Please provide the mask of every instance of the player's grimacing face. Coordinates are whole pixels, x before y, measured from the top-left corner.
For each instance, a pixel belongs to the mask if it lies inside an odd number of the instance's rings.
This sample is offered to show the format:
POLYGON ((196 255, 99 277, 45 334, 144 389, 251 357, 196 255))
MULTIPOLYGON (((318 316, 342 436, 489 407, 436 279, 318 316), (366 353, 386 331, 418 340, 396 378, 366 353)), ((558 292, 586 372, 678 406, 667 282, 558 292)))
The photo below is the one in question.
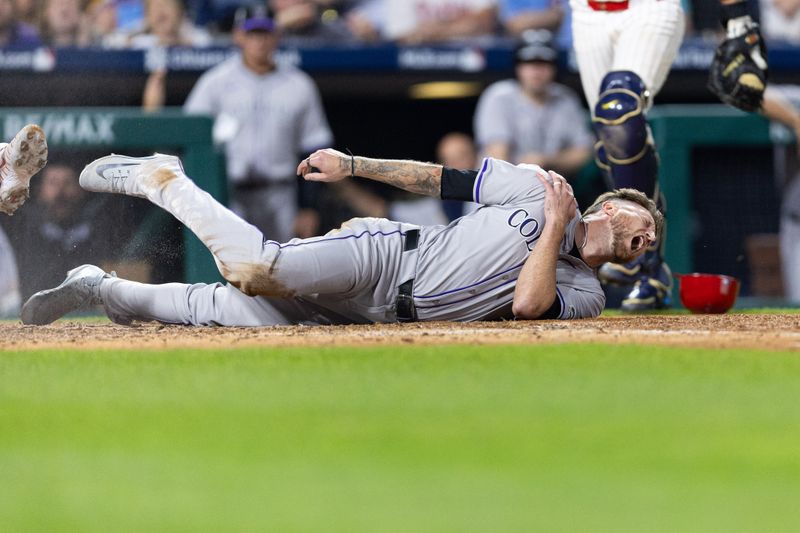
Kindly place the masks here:
POLYGON ((612 232, 612 248, 615 262, 622 263, 628 262, 640 256, 655 242, 655 223, 652 216, 647 209, 635 203, 625 201, 615 203, 616 208, 611 216, 610 221, 612 232))

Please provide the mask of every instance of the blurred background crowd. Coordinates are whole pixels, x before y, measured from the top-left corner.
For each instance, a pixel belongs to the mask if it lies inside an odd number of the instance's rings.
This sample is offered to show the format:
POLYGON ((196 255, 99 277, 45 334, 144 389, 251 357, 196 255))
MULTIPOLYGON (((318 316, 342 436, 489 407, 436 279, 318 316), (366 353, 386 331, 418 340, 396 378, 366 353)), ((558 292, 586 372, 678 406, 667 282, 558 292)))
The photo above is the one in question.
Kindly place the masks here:
MULTIPOLYGON (((70 85, 81 74, 15 74, 0 83, 0 106, 139 105, 145 113, 158 114, 167 106, 181 106, 185 114, 213 116, 215 144, 224 155, 230 207, 275 241, 322 234, 354 216, 384 217, 420 224, 444 224, 477 206, 420 198, 358 179, 331 186, 305 183, 295 177, 295 164, 319 147, 350 146, 362 155, 430 159, 457 168, 475 168, 480 158, 489 155, 517 163, 533 162, 562 173, 576 185, 583 206, 606 187, 593 163, 593 143, 585 102, 573 71, 571 81, 562 79, 563 53, 571 47, 569 0, 171 0, 0 0, 0 60, 4 51, 36 49, 141 50, 176 47, 227 48, 240 52, 202 73, 169 73, 163 68, 150 68, 136 78, 93 72, 84 85, 70 85), (282 47, 342 45, 366 48, 392 43, 410 47, 448 43, 490 43, 499 40, 513 43, 513 67, 499 75, 468 78, 473 87, 457 105, 445 99, 417 100, 391 88, 417 81, 417 76, 400 81, 396 73, 339 76, 335 68, 311 76, 300 68, 279 63, 273 55, 282 47), (131 85, 137 91, 134 103, 122 97, 131 85)), ((30 202, 16 216, 0 218, 0 315, 11 315, 32 292, 58 284, 66 270, 87 261, 141 281, 164 282, 182 279, 183 240, 178 223, 135 200, 86 194, 76 185, 81 166, 101 153, 54 152, 50 164, 34 182, 30 202)), ((746 232, 759 225, 776 234, 775 242, 752 242, 753 255, 765 260, 777 253, 777 229, 780 221, 785 257, 800 265, 796 235, 800 235, 800 184, 795 148, 774 155, 762 150, 746 158, 759 172, 768 165, 771 175, 750 193, 749 202, 763 206, 746 232)), ((745 243, 732 244, 742 236, 723 234, 732 224, 712 225, 740 199, 741 188, 725 194, 724 178, 706 195, 722 205, 703 208, 708 217, 695 222, 696 264, 729 256, 732 273, 741 275, 745 243), (709 243, 726 243, 729 248, 709 251, 709 243)), ((800 45, 800 0, 759 0, 750 2, 768 44, 800 45)), ((722 34, 717 0, 683 0, 688 38, 716 43, 722 34)), ((782 282, 779 265, 759 280, 745 280, 745 292, 800 301, 800 279, 792 289, 785 263, 782 282)), ((795 134, 800 133, 800 90, 776 83, 773 100, 781 102, 782 122, 795 134)), ((693 101, 707 74, 703 70, 701 82, 674 81, 663 90, 667 101, 693 101)))
MULTIPOLYGON (((267 0, 267 4, 285 38, 294 39, 372 41, 391 41, 406 44, 431 43, 463 38, 476 38, 503 35, 517 36, 530 29, 547 29, 557 33, 557 44, 564 49, 571 45, 569 0, 357 0, 356 0, 267 0)), ((0 44, 4 47, 42 45, 57 47, 147 48, 154 46, 206 46, 230 43, 235 9, 249 2, 234 0, 0 0, 0 44)), ((760 15, 766 38, 800 43, 800 3, 796 0, 753 0, 754 12, 760 15)), ((706 0, 683 0, 689 36, 721 32, 718 3, 706 0)))

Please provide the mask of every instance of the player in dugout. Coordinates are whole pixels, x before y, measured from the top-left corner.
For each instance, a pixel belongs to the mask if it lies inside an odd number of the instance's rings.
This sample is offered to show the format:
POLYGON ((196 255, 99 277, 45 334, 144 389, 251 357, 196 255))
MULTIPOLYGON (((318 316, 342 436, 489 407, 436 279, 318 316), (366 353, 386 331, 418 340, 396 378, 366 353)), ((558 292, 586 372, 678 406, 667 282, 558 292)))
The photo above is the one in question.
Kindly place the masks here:
POLYGON ((47 324, 76 309, 100 303, 112 321, 125 325, 137 320, 189 325, 260 326, 291 324, 331 324, 518 319, 572 319, 598 316, 606 303, 595 269, 606 261, 632 261, 657 240, 663 219, 654 202, 638 191, 624 189, 604 194, 581 215, 570 186, 562 176, 533 165, 515 165, 486 157, 479 171, 457 170, 430 163, 349 156, 330 148, 315 152, 298 166, 298 173, 312 181, 335 182, 356 174, 415 193, 447 199, 474 201, 484 207, 447 225, 423 227, 384 219, 356 218, 324 236, 279 243, 271 240, 202 191, 185 173, 178 157, 158 154, 143 158, 112 155, 94 161, 81 172, 80 184, 86 190, 144 197, 174 215, 208 247, 228 284, 179 284, 150 285, 119 279, 95 266, 85 265, 72 270, 60 286, 34 294, 22 307, 22 321, 26 324, 47 324))

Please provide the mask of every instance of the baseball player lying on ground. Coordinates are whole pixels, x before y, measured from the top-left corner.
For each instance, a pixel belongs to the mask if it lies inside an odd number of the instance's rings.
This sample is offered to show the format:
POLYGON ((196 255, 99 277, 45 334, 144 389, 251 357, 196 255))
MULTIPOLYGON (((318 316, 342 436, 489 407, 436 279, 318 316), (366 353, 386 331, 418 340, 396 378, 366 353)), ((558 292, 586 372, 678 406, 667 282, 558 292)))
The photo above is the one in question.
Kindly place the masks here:
POLYGON ((75 309, 101 303, 110 319, 124 325, 136 320, 189 325, 256 326, 287 324, 340 324, 446 320, 461 321, 504 319, 567 319, 598 316, 605 304, 595 269, 606 261, 626 262, 642 254, 657 238, 664 219, 651 200, 635 190, 620 190, 604 194, 581 217, 570 185, 559 175, 534 165, 513 165, 500 160, 485 158, 479 171, 461 171, 427 163, 354 157, 329 149, 315 152, 297 168, 307 180, 335 182, 353 174, 386 183, 412 192, 449 199, 474 201, 485 206, 445 226, 422 227, 383 219, 356 218, 324 236, 281 243, 265 239, 261 232, 222 206, 187 177, 178 158, 159 154, 143 158, 110 155, 86 166, 79 179, 83 189, 144 197, 166 210, 192 230, 211 252, 222 275, 230 284, 179 284, 149 285, 119 279, 89 264, 72 270, 60 286, 33 295, 22 308, 24 324, 47 324, 75 309))

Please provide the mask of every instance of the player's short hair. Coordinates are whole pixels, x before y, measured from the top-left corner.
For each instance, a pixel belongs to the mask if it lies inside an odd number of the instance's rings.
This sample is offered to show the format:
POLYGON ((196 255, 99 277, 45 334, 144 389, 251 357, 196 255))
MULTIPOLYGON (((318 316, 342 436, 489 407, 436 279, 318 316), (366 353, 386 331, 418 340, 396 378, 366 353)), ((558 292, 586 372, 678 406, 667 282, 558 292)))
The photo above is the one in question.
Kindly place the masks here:
POLYGON ((645 208, 652 216, 655 222, 655 226, 656 240, 660 239, 664 225, 664 216, 658 209, 655 202, 640 191, 630 188, 621 188, 600 195, 591 206, 586 209, 583 214, 584 217, 601 210, 603 204, 608 201, 628 201, 639 205, 645 208))

